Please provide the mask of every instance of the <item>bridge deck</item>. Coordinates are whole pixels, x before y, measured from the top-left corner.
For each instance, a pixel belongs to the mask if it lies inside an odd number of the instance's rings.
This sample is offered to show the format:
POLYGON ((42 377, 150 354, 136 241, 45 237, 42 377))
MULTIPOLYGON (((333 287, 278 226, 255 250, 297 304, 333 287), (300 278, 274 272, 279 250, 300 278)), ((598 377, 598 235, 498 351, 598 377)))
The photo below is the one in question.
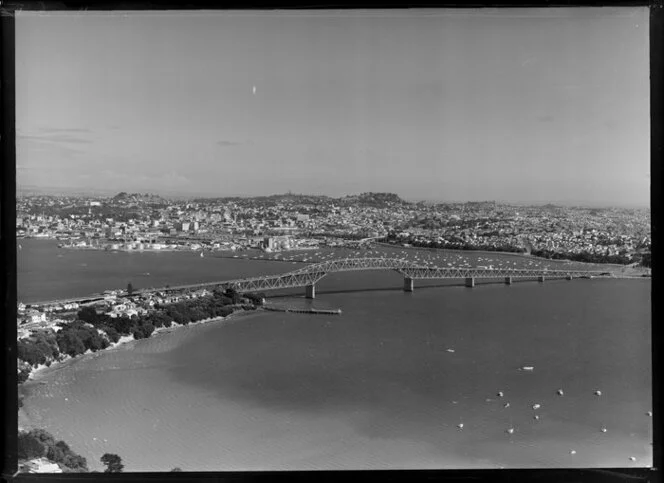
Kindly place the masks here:
POLYGON ((608 272, 575 270, 518 269, 458 268, 454 267, 446 268, 414 265, 411 261, 399 259, 373 258, 349 258, 312 264, 294 271, 281 274, 223 281, 184 285, 153 289, 149 291, 172 291, 217 286, 233 287, 240 291, 259 291, 301 287, 314 284, 329 273, 366 270, 392 270, 412 279, 464 279, 468 278, 483 279, 496 279, 510 277, 515 279, 543 277, 547 278, 588 277, 617 277, 608 272))
MULTIPOLYGON (((314 284, 329 273, 366 270, 393 270, 411 279, 497 279, 509 277, 513 279, 536 278, 577 278, 581 277, 628 278, 608 272, 576 270, 518 269, 463 268, 453 267, 446 268, 417 265, 410 261, 402 259, 374 258, 347 258, 311 264, 297 270, 280 274, 231 280, 210 282, 137 290, 135 294, 145 294, 157 292, 169 292, 215 286, 232 287, 239 291, 252 292, 309 286, 314 284)), ((31 305, 45 305, 104 298, 102 295, 56 301, 36 303, 31 305)))

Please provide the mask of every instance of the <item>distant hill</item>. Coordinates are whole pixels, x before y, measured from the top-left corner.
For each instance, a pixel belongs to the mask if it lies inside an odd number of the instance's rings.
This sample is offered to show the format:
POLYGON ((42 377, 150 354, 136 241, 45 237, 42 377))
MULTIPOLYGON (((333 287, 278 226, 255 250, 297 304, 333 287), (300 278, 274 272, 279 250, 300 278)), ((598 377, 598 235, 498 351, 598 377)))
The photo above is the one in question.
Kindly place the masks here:
POLYGON ((104 189, 94 189, 58 187, 39 186, 27 184, 21 184, 17 183, 16 188, 16 193, 20 196, 46 196, 95 197, 106 197, 112 194, 114 190, 104 189))
POLYGON ((380 193, 368 192, 357 195, 349 195, 339 200, 345 204, 352 204, 382 208, 392 206, 406 205, 410 203, 400 198, 397 194, 391 193, 380 193))
POLYGON ((121 192, 110 198, 114 202, 137 203, 157 204, 161 204, 166 202, 166 200, 160 196, 147 193, 143 194, 137 193, 131 193, 121 192))
POLYGON ((192 202, 213 202, 224 203, 231 202, 254 203, 263 205, 286 204, 301 204, 305 205, 310 204, 333 203, 347 206, 351 205, 362 206, 385 207, 402 205, 411 203, 402 199, 397 195, 393 193, 378 193, 368 192, 365 193, 337 198, 324 195, 298 194, 289 193, 264 196, 239 196, 206 198, 202 197, 194 198, 192 202))
POLYGON ((258 204, 308 204, 319 203, 328 200, 333 200, 330 197, 322 195, 290 194, 278 194, 263 196, 238 196, 216 197, 197 197, 190 200, 193 202, 215 202, 219 203, 238 202, 254 202, 258 204))

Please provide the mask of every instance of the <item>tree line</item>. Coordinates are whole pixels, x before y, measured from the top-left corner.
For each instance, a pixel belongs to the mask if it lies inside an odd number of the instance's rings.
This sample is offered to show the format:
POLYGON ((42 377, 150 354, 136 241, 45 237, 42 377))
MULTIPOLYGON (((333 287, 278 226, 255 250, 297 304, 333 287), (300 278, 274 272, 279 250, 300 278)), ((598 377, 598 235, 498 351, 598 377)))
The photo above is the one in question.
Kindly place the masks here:
POLYGON ((58 332, 46 331, 36 331, 28 338, 17 340, 17 358, 31 366, 22 368, 18 375, 19 384, 28 379, 32 367, 42 364, 48 366, 52 361, 59 360, 65 355, 73 357, 89 351, 94 352, 105 349, 112 343, 118 342, 120 337, 132 335, 136 340, 150 337, 156 328, 170 327, 173 322, 183 325, 210 318, 225 317, 237 310, 255 310, 264 298, 264 294, 246 294, 242 295, 233 289, 216 288, 211 295, 164 305, 156 305, 147 314, 128 316, 124 315, 114 318, 106 314, 100 313, 93 307, 87 306, 78 311, 76 320, 60 323, 58 332))
POLYGON ((87 459, 77 454, 62 440, 57 440, 49 433, 42 429, 34 429, 27 432, 23 431, 19 433, 18 438, 17 451, 19 460, 27 460, 44 457, 62 467, 64 471, 73 472, 88 472, 87 459))
MULTIPOLYGON (((496 245, 473 244, 459 240, 451 240, 446 242, 442 242, 431 240, 418 240, 410 239, 404 243, 409 243, 412 247, 423 248, 429 248, 455 250, 482 251, 489 251, 515 253, 526 253, 526 248, 519 246, 515 246, 510 244, 496 245)), ((404 242, 391 235, 379 240, 381 243, 395 244, 404 242)))
MULTIPOLYGON (((579 262, 603 264, 617 264, 626 265, 632 263, 633 261, 626 252, 613 255, 609 255, 600 253, 582 252, 578 253, 554 251, 547 249, 532 249, 530 255, 548 259, 579 261, 579 262)), ((526 253, 526 248, 509 244, 495 245, 471 244, 467 242, 455 240, 449 241, 445 243, 431 240, 409 240, 408 242, 412 247, 446 249, 488 251, 516 253, 526 253)), ((386 243, 396 244, 398 241, 395 236, 389 236, 379 241, 386 243)), ((650 254, 644 254, 641 263, 644 266, 650 266, 650 254)))
MULTIPOLYGON (((74 452, 64 440, 56 440, 54 436, 45 430, 41 429, 33 429, 29 431, 20 431, 18 436, 17 447, 18 462, 41 458, 45 458, 50 461, 57 464, 62 468, 64 472, 89 472, 86 458, 74 452)), ((105 473, 115 473, 122 472, 124 467, 121 457, 115 454, 105 453, 99 460, 106 466, 105 473)), ((175 468, 171 471, 182 471, 178 468, 175 468)))
POLYGON ((562 259, 587 263, 608 264, 616 264, 627 265, 633 261, 625 254, 608 255, 608 254, 584 252, 577 253, 561 252, 556 252, 546 249, 535 250, 535 249, 530 252, 534 256, 549 259, 562 259))
MULTIPOLYGON (((94 352, 105 349, 113 342, 117 342, 121 336, 133 335, 135 339, 150 337, 155 329, 161 327, 170 327, 173 322, 184 325, 209 318, 228 316, 236 310, 253 310, 264 302, 264 294, 241 294, 231 288, 225 290, 219 287, 208 296, 180 301, 176 303, 157 306, 146 314, 139 316, 113 318, 106 314, 100 313, 93 307, 87 306, 78 311, 76 320, 60 323, 58 331, 36 331, 28 339, 20 339, 17 343, 17 358, 29 366, 21 369, 18 375, 19 385, 27 380, 33 367, 41 364, 49 366, 52 361, 60 360, 64 354, 74 357, 89 351, 94 352)), ((58 441, 47 431, 40 429, 34 429, 30 431, 20 431, 18 439, 18 460, 27 460, 44 457, 60 465, 66 472, 88 472, 86 459, 72 451, 64 441, 58 441)), ((106 453, 100 459, 107 467, 105 472, 122 472, 124 466, 119 455, 106 453)), ((181 471, 178 467, 171 471, 181 471)), ((20 399, 19 407, 23 406, 20 399)))

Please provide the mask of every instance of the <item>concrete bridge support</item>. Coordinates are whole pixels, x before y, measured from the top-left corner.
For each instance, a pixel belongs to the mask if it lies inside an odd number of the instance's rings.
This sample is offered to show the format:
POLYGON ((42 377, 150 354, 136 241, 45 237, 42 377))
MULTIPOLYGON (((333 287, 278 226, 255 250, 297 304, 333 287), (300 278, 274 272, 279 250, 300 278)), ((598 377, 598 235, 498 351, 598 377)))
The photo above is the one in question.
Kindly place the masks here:
POLYGON ((473 277, 469 277, 465 279, 465 286, 471 288, 473 288, 475 285, 475 278, 473 277))
POLYGON ((542 275, 538 277, 538 282, 543 282, 545 281, 545 277, 542 275))
POLYGON ((505 278, 505 284, 507 285, 511 285, 512 283, 512 277, 510 276, 506 277, 505 278))
POLYGON ((404 286, 403 288, 404 292, 413 292, 414 290, 414 281, 412 278, 408 277, 404 277, 404 286))
POLYGON ((310 284, 305 287, 306 291, 305 296, 307 299, 314 299, 315 297, 315 284, 310 284))

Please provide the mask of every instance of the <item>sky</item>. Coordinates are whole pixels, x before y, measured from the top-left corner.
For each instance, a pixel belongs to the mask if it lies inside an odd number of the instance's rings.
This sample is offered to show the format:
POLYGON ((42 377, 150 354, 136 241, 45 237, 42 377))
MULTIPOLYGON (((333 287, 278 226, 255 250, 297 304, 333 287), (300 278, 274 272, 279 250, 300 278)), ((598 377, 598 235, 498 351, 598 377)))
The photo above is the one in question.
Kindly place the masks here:
POLYGON ((550 202, 649 206, 650 189, 649 58, 648 8, 644 7, 617 8, 254 12, 19 12, 16 19, 16 67, 17 189, 32 187, 66 190, 98 190, 210 196, 265 195, 288 192, 337 196, 367 192, 394 192, 407 199, 446 201, 488 200, 541 203, 550 202))

